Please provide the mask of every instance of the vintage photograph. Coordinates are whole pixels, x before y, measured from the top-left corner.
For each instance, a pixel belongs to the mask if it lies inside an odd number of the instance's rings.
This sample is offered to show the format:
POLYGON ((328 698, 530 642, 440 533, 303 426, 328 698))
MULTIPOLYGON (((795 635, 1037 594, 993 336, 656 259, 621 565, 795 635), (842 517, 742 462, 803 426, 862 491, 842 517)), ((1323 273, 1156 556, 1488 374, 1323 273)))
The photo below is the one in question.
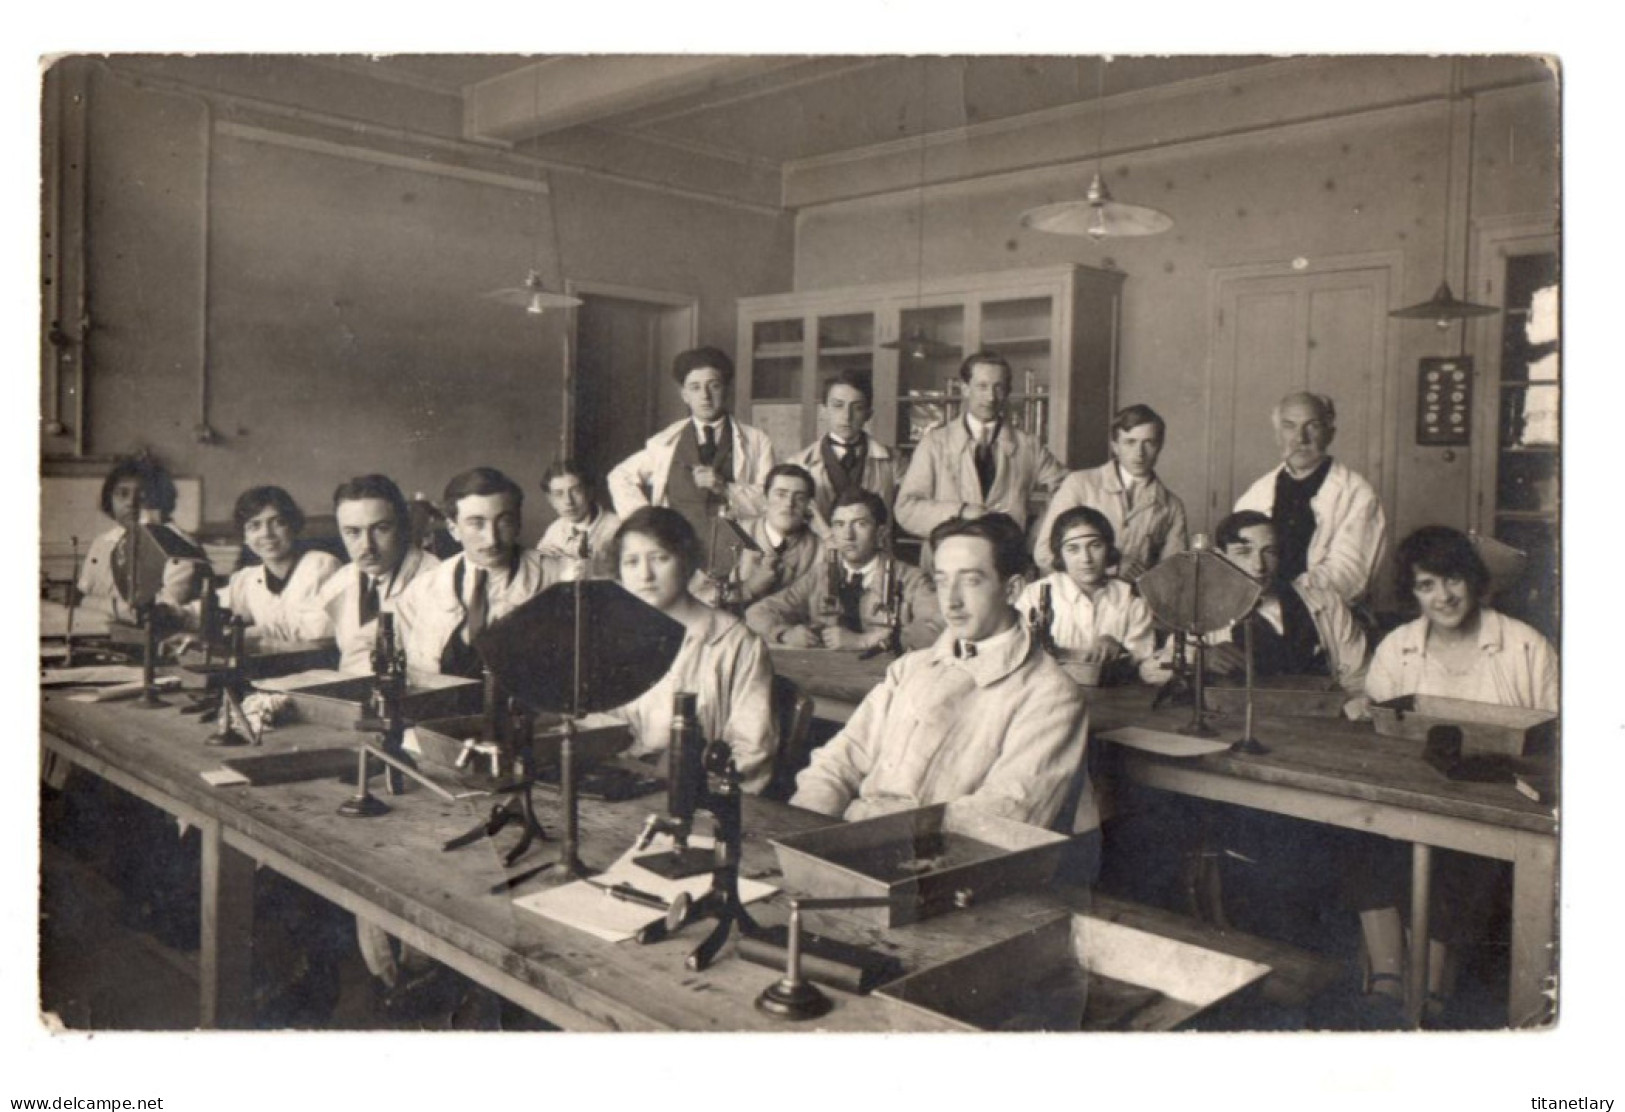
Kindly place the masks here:
POLYGON ((64 54, 42 67, 39 129, 39 1023, 62 1032, 1478 1032, 1552 1028, 1561 1015, 1559 903, 1563 470, 1562 64, 1538 54, 64 54))

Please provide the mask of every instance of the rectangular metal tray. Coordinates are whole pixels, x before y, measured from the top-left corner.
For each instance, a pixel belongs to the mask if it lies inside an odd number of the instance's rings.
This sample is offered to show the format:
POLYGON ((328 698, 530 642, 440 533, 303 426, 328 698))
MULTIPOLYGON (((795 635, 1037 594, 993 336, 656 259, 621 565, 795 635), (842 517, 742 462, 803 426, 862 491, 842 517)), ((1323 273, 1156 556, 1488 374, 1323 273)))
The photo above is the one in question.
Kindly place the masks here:
MULTIPOLYGON (((255 682, 257 688, 288 694, 298 720, 342 730, 352 730, 371 691, 373 680, 368 675, 352 676, 329 671, 314 671, 255 682)), ((481 707, 482 687, 479 682, 455 677, 414 675, 409 677, 407 691, 403 700, 403 715, 409 722, 477 712, 481 707)))
POLYGON ((888 897, 885 907, 861 909, 850 913, 884 927, 898 926, 1012 892, 1042 889, 1052 879, 1070 840, 1052 831, 988 814, 956 801, 823 828, 771 840, 788 888, 816 897, 888 897))
MULTIPOLYGON (((419 721, 410 732, 408 748, 414 748, 425 762, 446 769, 453 769, 466 739, 480 737, 484 719, 479 713, 419 721)), ((626 723, 603 714, 589 714, 581 717, 576 726, 574 749, 577 766, 581 768, 609 759, 628 748, 633 740, 626 723)), ((559 759, 563 717, 551 714, 539 714, 535 719, 532 749, 538 769, 556 765, 559 759)))
MULTIPOLYGON (((1255 683, 1253 695, 1254 714, 1292 717, 1341 718, 1343 705, 1352 697, 1330 677, 1298 676, 1275 676, 1255 683)), ((1204 702, 1210 710, 1223 714, 1240 716, 1245 714, 1247 693, 1244 685, 1226 684, 1208 684, 1205 688, 1204 702)))
POLYGON ((921 1009, 962 1025, 965 1030, 1018 1031, 1105 1030, 1170 1031, 1265 977, 1270 966, 1080 913, 1063 913, 1031 930, 881 986, 875 993, 903 1007, 921 1009))
POLYGON ((1552 712, 1424 695, 1411 695, 1371 705, 1370 712, 1378 734, 1426 743, 1430 729, 1442 726, 1460 729, 1463 755, 1490 754, 1518 757, 1538 755, 1552 750, 1556 741, 1558 716, 1552 712))

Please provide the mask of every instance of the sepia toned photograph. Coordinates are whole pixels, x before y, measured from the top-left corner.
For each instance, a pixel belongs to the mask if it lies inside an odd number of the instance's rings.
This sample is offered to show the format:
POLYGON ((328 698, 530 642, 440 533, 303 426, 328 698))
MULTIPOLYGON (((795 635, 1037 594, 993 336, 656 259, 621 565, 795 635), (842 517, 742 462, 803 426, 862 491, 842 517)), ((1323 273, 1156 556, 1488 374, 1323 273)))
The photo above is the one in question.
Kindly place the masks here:
POLYGON ((36 1013, 50 1031, 900 1033, 1550 1032, 1562 1018, 1563 278, 1563 62, 1543 54, 61 54, 41 66, 39 112, 39 785, 36 1013))

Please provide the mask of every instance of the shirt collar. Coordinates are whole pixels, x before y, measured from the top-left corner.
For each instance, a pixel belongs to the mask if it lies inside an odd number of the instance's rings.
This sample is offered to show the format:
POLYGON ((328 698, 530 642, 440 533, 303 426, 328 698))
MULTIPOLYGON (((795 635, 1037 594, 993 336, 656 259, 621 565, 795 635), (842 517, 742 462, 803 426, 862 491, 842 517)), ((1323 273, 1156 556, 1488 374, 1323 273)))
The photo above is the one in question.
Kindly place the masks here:
POLYGON ((930 650, 934 662, 944 666, 964 668, 978 686, 985 687, 997 682, 1012 673, 1027 660, 1032 646, 1030 635, 1024 623, 1018 619, 1010 629, 975 643, 976 656, 965 658, 956 656, 955 648, 957 640, 950 629, 944 632, 930 650))
POLYGON ((720 443, 726 431, 728 415, 724 414, 710 422, 703 422, 696 418, 691 417, 691 421, 695 428, 696 435, 703 440, 704 430, 708 427, 715 431, 717 441, 720 443))
POLYGON ((881 569, 883 561, 883 553, 877 552, 863 567, 855 569, 847 565, 843 557, 841 564, 844 573, 850 576, 855 574, 864 576, 866 585, 871 585, 877 581, 874 577, 881 569))
POLYGON ((1003 423, 1000 419, 993 422, 984 422, 974 416, 967 409, 964 415, 964 420, 973 442, 979 442, 985 428, 990 434, 997 431, 1003 423))
POLYGON ((770 546, 777 550, 782 546, 786 545, 791 538, 781 533, 763 518, 763 533, 770 546))

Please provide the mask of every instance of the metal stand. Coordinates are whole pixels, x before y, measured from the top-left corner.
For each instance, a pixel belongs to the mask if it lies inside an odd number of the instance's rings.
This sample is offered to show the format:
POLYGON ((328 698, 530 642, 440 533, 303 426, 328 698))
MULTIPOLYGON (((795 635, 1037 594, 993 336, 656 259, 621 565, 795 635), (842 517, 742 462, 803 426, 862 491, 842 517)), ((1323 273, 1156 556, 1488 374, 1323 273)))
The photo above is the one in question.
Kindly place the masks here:
MULTIPOLYGON (((498 747, 499 774, 509 774, 510 781, 496 790, 509 797, 496 805, 483 823, 443 844, 442 852, 451 851, 495 835, 510 825, 517 824, 521 826, 521 838, 503 857, 504 866, 510 866, 526 853, 535 842, 550 840, 536 814, 532 792, 535 781, 534 758, 531 749, 533 722, 528 713, 511 703, 505 720, 499 710, 501 701, 496 674, 488 665, 481 674, 484 686, 482 740, 498 747)), ((566 844, 565 871, 572 876, 582 875, 573 844, 566 844)), ((567 826, 574 827, 575 815, 573 783, 565 783, 567 826)), ((561 769, 561 780, 573 780, 573 769, 561 769)), ((569 721, 566 730, 573 730, 573 721, 569 721)), ((573 765, 573 753, 568 757, 573 765)))
POLYGON ((802 925, 800 900, 791 900, 787 943, 788 954, 785 975, 767 987, 756 1000, 756 1007, 760 1010, 784 1019, 799 1021, 816 1018, 828 1013, 833 1006, 832 1001, 810 981, 802 979, 800 957, 802 925))
POLYGON ((246 626, 240 616, 234 615, 230 621, 230 647, 227 667, 211 679, 210 686, 218 685, 219 711, 216 730, 207 737, 204 744, 213 747, 232 747, 248 744, 252 739, 245 737, 236 730, 232 714, 243 715, 238 699, 242 686, 246 661, 245 634, 246 626))
MULTIPOLYGON (((369 755, 365 746, 358 746, 356 776, 357 786, 355 794, 340 805, 336 812, 341 816, 354 818, 365 817, 375 817, 389 812, 391 808, 381 800, 371 794, 369 787, 370 776, 369 755)), ((359 730, 371 720, 364 719, 356 725, 359 730)))
POLYGON ((144 709, 166 708, 169 704, 157 694, 155 670, 158 651, 157 640, 155 606, 149 605, 137 610, 137 620, 143 627, 144 633, 143 646, 142 677, 143 691, 136 704, 144 709))
POLYGON ((1246 695, 1243 736, 1231 746, 1231 753, 1242 755, 1266 755, 1270 750, 1254 737, 1254 706, 1255 670, 1253 628, 1254 615, 1250 613, 1241 621, 1244 642, 1246 695))

